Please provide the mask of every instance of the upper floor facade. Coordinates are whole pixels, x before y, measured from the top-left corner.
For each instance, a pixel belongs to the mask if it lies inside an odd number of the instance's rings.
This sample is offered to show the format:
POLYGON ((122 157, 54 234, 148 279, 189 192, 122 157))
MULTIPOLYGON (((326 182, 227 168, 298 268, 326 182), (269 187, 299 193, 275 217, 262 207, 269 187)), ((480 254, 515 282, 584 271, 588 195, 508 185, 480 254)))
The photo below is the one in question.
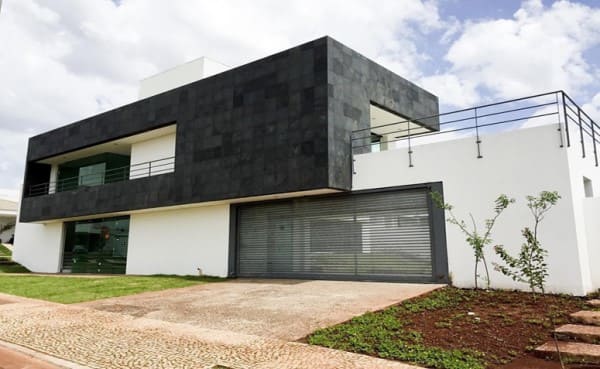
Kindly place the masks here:
MULTIPOLYGON (((29 141, 20 218, 21 222, 38 222, 190 204, 225 201, 279 194, 324 191, 348 191, 352 189, 352 131, 423 117, 436 117, 438 113, 438 98, 329 37, 324 37, 244 65, 33 137, 29 141)), ((370 151, 394 138, 382 128, 372 129, 366 139, 370 151)), ((406 123, 413 132, 439 130, 438 118, 406 123)))

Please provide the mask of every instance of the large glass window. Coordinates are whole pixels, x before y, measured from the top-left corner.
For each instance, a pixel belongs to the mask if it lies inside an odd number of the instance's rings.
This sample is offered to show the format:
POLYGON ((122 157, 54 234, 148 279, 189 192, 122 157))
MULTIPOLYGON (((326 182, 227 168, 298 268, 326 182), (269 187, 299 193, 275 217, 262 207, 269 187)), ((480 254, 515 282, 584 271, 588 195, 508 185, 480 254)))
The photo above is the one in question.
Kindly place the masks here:
POLYGON ((96 164, 80 167, 79 170, 78 182, 79 186, 91 186, 100 185, 104 184, 104 179, 106 168, 106 163, 99 163, 96 164))
POLYGON ((68 191, 76 189, 81 186, 95 186, 125 180, 129 178, 130 157, 126 155, 122 155, 113 153, 104 153, 67 162, 59 165, 58 168, 56 188, 56 192, 68 191))
POLYGON ((127 254, 129 227, 129 216, 123 217, 107 218, 70 222, 66 223, 66 230, 62 272, 85 273, 104 273, 111 274, 125 273, 127 254))

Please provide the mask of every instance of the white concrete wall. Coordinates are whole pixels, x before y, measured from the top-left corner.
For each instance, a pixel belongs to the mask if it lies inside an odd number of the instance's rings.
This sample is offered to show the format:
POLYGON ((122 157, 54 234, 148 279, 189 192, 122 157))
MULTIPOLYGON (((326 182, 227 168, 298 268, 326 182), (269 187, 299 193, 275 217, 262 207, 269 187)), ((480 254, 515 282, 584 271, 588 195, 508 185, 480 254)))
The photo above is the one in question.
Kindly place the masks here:
POLYGON ((598 267, 599 256, 597 250, 598 246, 594 230, 598 228, 600 216, 600 211, 593 205, 598 203, 590 198, 586 198, 586 191, 584 181, 584 177, 591 182, 590 186, 593 193, 597 196, 600 192, 600 169, 596 167, 591 138, 584 135, 585 155, 584 159, 580 141, 580 134, 574 125, 570 125, 571 146, 568 152, 568 160, 573 197, 574 215, 576 230, 580 243, 588 246, 582 247, 579 257, 586 283, 586 289, 593 290, 600 288, 600 281, 598 267))
POLYGON ((33 272, 56 273, 60 271, 60 266, 63 247, 63 222, 56 222, 54 223, 41 224, 27 223, 17 223, 17 227, 15 233, 15 242, 13 252, 13 259, 26 267, 33 272))
POLYGON ((202 59, 203 63, 203 78, 206 78, 223 72, 231 68, 221 63, 211 59, 207 57, 202 57, 199 59, 202 59))
POLYGON ((169 158, 175 156, 176 140, 176 133, 170 134, 143 141, 132 144, 131 151, 131 166, 130 179, 138 178, 150 175, 169 173, 174 171, 174 159, 152 163, 152 168, 149 168, 148 164, 139 164, 162 159, 169 158))
POLYGON ((596 289, 600 288, 600 228, 599 224, 600 216, 600 197, 594 198, 587 198, 583 200, 583 204, 585 220, 586 237, 588 245, 588 255, 590 275, 592 287, 596 289))
POLYGON ((131 215, 127 267, 127 274, 163 274, 198 275, 197 268, 201 268, 203 274, 226 277, 228 269, 229 232, 229 205, 217 205, 176 210, 131 215))
MULTIPOLYGON (((540 228, 542 246, 549 251, 548 262, 550 271, 547 286, 550 291, 571 293, 580 295, 591 291, 585 240, 581 238, 581 223, 576 225, 584 215, 574 204, 581 203, 581 195, 572 191, 573 180, 569 170, 568 150, 559 148, 560 137, 554 125, 482 136, 482 159, 476 159, 475 137, 413 147, 413 167, 409 167, 407 151, 403 149, 356 155, 353 190, 442 181, 444 189, 445 200, 454 205, 456 215, 470 223, 468 213, 472 213, 482 229, 484 220, 493 215, 493 202, 499 194, 504 193, 516 198, 518 202, 509 207, 500 218, 493 232, 494 243, 503 245, 515 255, 524 241, 520 231, 523 227, 532 225, 532 218, 526 206, 525 195, 535 195, 544 190, 557 190, 563 198, 547 216, 540 228)), ((472 287, 474 258, 471 248, 465 241, 465 237, 454 225, 446 224, 449 270, 454 284, 461 287, 472 287)), ((492 286, 499 288, 528 288, 492 270, 491 274, 492 286)), ((489 263, 500 261, 490 248, 486 253, 489 263)))
POLYGON ((205 57, 201 57, 191 61, 174 67, 147 78, 140 81, 139 94, 139 99, 143 99, 193 82, 227 70, 229 67, 205 57))

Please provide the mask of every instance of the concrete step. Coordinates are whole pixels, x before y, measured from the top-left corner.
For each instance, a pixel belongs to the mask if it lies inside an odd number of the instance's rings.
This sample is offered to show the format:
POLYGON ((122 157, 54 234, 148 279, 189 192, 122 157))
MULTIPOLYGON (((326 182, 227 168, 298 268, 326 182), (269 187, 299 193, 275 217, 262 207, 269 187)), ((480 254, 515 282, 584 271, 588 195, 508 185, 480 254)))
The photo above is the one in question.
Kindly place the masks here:
POLYGON ((600 299, 591 299, 593 300, 589 300, 588 299, 587 304, 594 307, 600 307, 600 299))
POLYGON ((560 327, 555 330, 556 337, 560 340, 565 341, 575 341, 588 343, 595 344, 600 344, 600 326, 584 325, 567 324, 560 327))
MULTIPOLYGON (((558 346, 563 360, 571 363, 586 364, 600 364, 600 345, 591 344, 587 343, 571 342, 558 341, 558 346)), ((554 360, 558 360, 558 354, 556 348, 555 342, 550 341, 535 349, 534 354, 539 357, 544 358, 550 358, 554 360)))
POLYGON ((583 310, 585 311, 581 311, 574 313, 573 312, 570 316, 577 322, 583 324, 600 326, 600 311, 587 311, 583 310))

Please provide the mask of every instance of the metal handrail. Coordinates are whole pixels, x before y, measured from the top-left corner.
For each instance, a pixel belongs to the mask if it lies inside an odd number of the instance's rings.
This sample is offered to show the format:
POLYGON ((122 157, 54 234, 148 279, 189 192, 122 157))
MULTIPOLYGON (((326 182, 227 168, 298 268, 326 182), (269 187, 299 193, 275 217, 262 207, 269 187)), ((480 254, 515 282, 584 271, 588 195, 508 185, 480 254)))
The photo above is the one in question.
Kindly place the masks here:
POLYGON ((372 142, 364 143, 370 139, 371 132, 378 129, 386 128, 384 135, 395 138, 384 142, 391 143, 406 140, 409 147, 409 163, 412 164, 412 148, 414 144, 411 140, 417 138, 470 130, 477 132, 476 138, 478 158, 482 157, 480 151, 481 140, 479 132, 482 128, 538 119, 542 117, 557 116, 558 131, 561 136, 561 147, 563 147, 563 127, 567 143, 567 148, 571 146, 570 125, 574 125, 579 135, 583 158, 586 154, 585 149, 586 142, 593 144, 593 152, 596 166, 598 166, 598 159, 597 146, 600 142, 600 126, 584 111, 562 90, 550 92, 463 109, 385 124, 351 131, 350 141, 353 153, 359 149, 373 146, 372 142), (424 122, 435 120, 439 127, 437 131, 415 132, 414 124, 427 128, 424 122), (552 106, 556 107, 551 112, 545 112, 540 109, 546 109, 552 106), (552 98, 551 102, 539 102, 541 98, 548 99, 552 98), (481 110, 497 109, 493 111, 483 111, 481 110), (460 113, 458 117, 452 117, 460 113), (397 130, 392 126, 398 126, 397 130))
POLYGON ((95 173, 79 176, 66 178, 55 181, 51 181, 32 185, 29 186, 28 197, 45 195, 51 193, 72 190, 82 187, 87 187, 136 179, 166 173, 173 172, 175 165, 175 157, 168 157, 150 161, 133 164, 126 166, 105 170, 100 173, 95 173), (97 179, 98 184, 87 185, 80 182, 92 182, 97 179))
POLYGON ((557 93, 565 93, 561 90, 545 93, 509 100, 502 101, 502 102, 486 104, 468 108, 461 109, 429 116, 421 117, 413 119, 409 119, 397 122, 389 123, 377 126, 354 130, 353 133, 367 130, 368 132, 374 128, 379 128, 387 126, 410 122, 415 123, 426 120, 431 119, 438 118, 443 116, 461 113, 471 111, 477 109, 482 109, 499 105, 504 104, 512 103, 525 100, 532 99, 540 97, 551 96, 557 93))

